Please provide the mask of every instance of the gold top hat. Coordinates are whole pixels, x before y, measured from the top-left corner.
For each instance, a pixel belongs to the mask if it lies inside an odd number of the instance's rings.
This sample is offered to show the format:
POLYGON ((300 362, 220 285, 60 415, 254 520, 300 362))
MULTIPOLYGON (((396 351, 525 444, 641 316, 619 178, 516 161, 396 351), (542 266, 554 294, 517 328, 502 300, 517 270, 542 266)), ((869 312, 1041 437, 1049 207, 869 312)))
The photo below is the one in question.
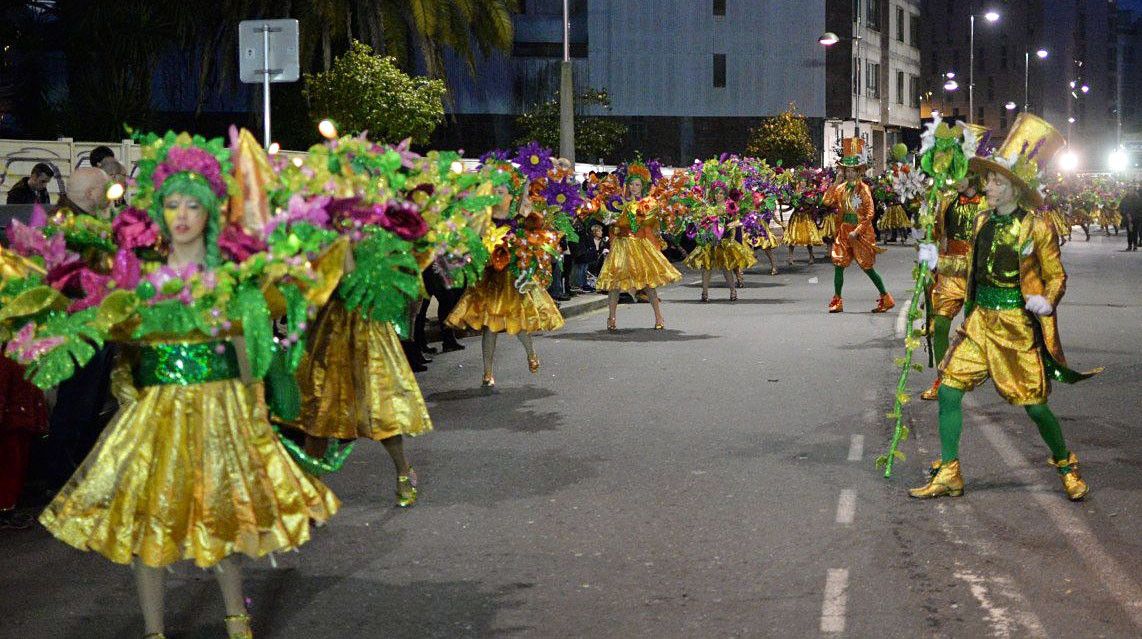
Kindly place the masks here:
POLYGON ((1051 125, 1043 119, 1029 113, 1021 113, 1016 119, 1009 134, 1000 148, 990 157, 975 156, 970 159, 970 168, 982 174, 997 172, 1009 179, 1022 193, 1026 202, 1037 208, 1043 205, 1043 199, 1039 191, 1041 167, 1045 167, 1066 144, 1065 138, 1051 125))
POLYGON ((857 168, 862 167, 867 165, 867 161, 864 155, 864 139, 857 137, 847 137, 842 139, 842 156, 838 163, 843 166, 857 168))

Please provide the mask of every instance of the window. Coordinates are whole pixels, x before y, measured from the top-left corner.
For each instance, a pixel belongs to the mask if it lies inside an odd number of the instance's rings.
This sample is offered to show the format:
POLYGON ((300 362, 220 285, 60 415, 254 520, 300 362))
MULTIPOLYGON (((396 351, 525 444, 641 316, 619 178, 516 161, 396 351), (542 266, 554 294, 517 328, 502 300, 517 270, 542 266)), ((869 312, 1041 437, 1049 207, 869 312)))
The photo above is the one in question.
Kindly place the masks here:
POLYGON ((897 71, 896 76, 896 103, 901 105, 905 104, 905 73, 902 71, 897 71))
POLYGON ((920 104, 920 86, 919 77, 915 75, 910 75, 910 96, 909 105, 914 108, 919 108, 920 104))
POLYGON ((714 88, 725 88, 727 84, 726 54, 713 54, 713 84, 714 88))
POLYGON ((726 15, 726 0, 713 0, 713 15, 723 17, 726 15))
POLYGON ((866 63, 865 67, 867 96, 871 98, 880 98, 879 77, 879 71, 880 65, 876 63, 866 63))
POLYGON ((880 0, 869 0, 867 4, 867 24, 868 28, 879 31, 881 28, 881 5, 880 0))
POLYGON ((909 33, 910 46, 917 48, 920 48, 920 23, 918 14, 910 14, 909 33))
POLYGON ((905 41, 906 13, 902 7, 896 7, 896 40, 902 43, 905 41))

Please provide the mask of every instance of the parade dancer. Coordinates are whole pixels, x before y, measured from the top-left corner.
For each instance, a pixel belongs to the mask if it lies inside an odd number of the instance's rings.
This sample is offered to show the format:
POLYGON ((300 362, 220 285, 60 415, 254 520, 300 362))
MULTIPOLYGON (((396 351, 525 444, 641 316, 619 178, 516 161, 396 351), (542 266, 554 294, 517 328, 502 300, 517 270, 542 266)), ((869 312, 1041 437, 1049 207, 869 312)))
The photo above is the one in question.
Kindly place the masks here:
MULTIPOLYGON (((748 247, 754 250, 762 250, 771 267, 769 275, 778 275, 778 270, 773 253, 773 249, 780 245, 771 228, 771 224, 774 220, 773 212, 767 208, 764 195, 760 193, 753 193, 752 195, 746 194, 744 202, 752 205, 750 210, 743 217, 742 223, 746 241, 748 247)), ((739 274, 738 285, 743 285, 739 274)))
POLYGON ((806 169, 798 175, 792 186, 794 190, 788 195, 787 202, 793 209, 785 229, 783 240, 789 251, 787 264, 793 267, 795 246, 804 246, 808 253, 808 264, 815 264, 813 247, 824 245, 821 234, 812 215, 818 210, 825 186, 826 175, 819 169, 806 169))
POLYGON ((643 162, 635 161, 626 166, 622 177, 623 201, 620 212, 610 230, 611 247, 596 282, 596 290, 608 292, 609 312, 607 322, 607 331, 617 331, 617 308, 620 294, 625 291, 631 293, 645 290, 654 313, 656 330, 664 330, 665 324, 657 289, 682 279, 681 273, 670 264, 661 251, 661 239, 658 235, 655 202, 642 199, 644 191, 652 181, 651 169, 643 162))
POLYGON ((842 143, 842 157, 837 164, 838 180, 825 194, 822 204, 835 210, 838 231, 831 250, 831 255, 834 266, 834 295, 828 307, 829 313, 839 313, 844 311, 842 294, 845 270, 854 260, 874 284, 879 293, 879 300, 872 313, 883 313, 896 306, 893 297, 886 290, 881 278, 874 268, 877 254, 886 251, 877 245, 872 226, 874 214, 873 199, 869 187, 861 178, 868 165, 863 153, 863 140, 859 138, 845 138, 842 143))
MULTIPOLYGON (((936 280, 929 297, 931 321, 929 328, 931 332, 933 356, 936 362, 942 361, 948 348, 951 322, 963 307, 967 288, 968 255, 974 238, 976 219, 981 212, 989 209, 986 200, 979 192, 979 176, 973 173, 966 176, 957 183, 957 192, 943 202, 943 210, 937 213, 934 237, 938 252, 938 265, 935 270, 936 280)), ((921 394, 923 400, 936 400, 940 380, 938 375, 932 386, 921 394)))
POLYGON ((728 301, 735 302, 738 298, 735 273, 757 263, 752 252, 737 239, 736 234, 741 228, 740 211, 737 199, 741 192, 734 188, 734 197, 730 198, 730 187, 719 179, 710 186, 708 196, 713 200, 701 214, 699 235, 706 238, 698 247, 687 256, 684 262, 688 267, 701 271, 702 283, 701 302, 709 302, 709 286, 714 270, 721 270, 730 292, 728 301))
POLYGON ((549 228, 543 214, 533 209, 526 177, 510 163, 503 162, 492 168, 500 173, 495 192, 500 198, 492 212, 493 225, 488 232, 493 236, 494 248, 483 278, 476 284, 467 288, 445 323, 452 328, 480 331, 482 336, 483 376, 481 386, 490 389, 495 386, 494 359, 498 333, 515 334, 525 349, 529 371, 534 374, 539 371, 540 361, 534 349, 532 333, 557 330, 565 324, 557 305, 547 291, 551 275, 551 256, 546 247, 558 246, 559 234, 549 228))
MULTIPOLYGON (((292 323, 305 316, 307 300, 296 298, 301 281, 317 276, 306 260, 278 259, 290 250, 280 244, 264 252, 254 263, 239 267, 234 251, 223 251, 221 238, 244 238, 239 244, 261 243, 231 220, 242 217, 242 201, 226 209, 227 195, 238 191, 230 176, 229 151, 221 141, 172 135, 143 138, 135 205, 119 215, 128 221, 116 227, 120 247, 110 277, 92 271, 82 274, 85 296, 70 307, 98 311, 98 320, 84 324, 87 334, 130 336, 112 380, 121 407, 94 449, 39 518, 54 536, 81 550, 97 552, 116 563, 134 565, 147 638, 163 637, 163 581, 167 566, 184 559, 215 570, 226 608, 225 626, 230 639, 252 638, 236 553, 254 557, 297 548, 308 540, 314 524, 326 521, 339 507, 334 494, 295 464, 269 424, 261 381, 277 348, 270 327, 270 298, 295 299, 300 305, 285 301, 292 323), (160 234, 170 252, 163 263, 143 273, 131 247, 155 246, 160 234)), ((56 360, 33 346, 38 337, 61 326, 32 319, 19 334, 34 341, 27 351, 18 340, 6 353, 25 358, 38 385, 52 383, 67 375, 54 369, 56 360)), ((77 337, 68 330, 43 339, 44 348, 72 348, 77 337)), ((81 321, 84 310, 68 318, 81 321)))
POLYGON ((964 488, 958 451, 963 419, 961 406, 964 394, 990 377, 1000 395, 1012 404, 1023 406, 1050 450, 1049 464, 1056 468, 1068 498, 1077 502, 1090 492, 1080 475, 1077 457, 1066 445, 1059 422, 1047 404, 1051 380, 1074 382, 1098 372, 1078 373, 1066 368, 1054 313, 1065 291, 1066 274, 1062 264, 1056 234, 1049 220, 1034 210, 1043 203, 1039 190, 1039 164, 1046 165, 1065 142, 1060 134, 1042 119, 1023 113, 1016 120, 1002 147, 990 158, 975 157, 970 160, 973 171, 987 176, 985 190, 991 209, 978 216, 971 250, 967 256, 967 317, 941 366, 941 385, 938 392, 941 456, 931 480, 925 486, 910 490, 910 495, 919 499, 962 495, 964 488))

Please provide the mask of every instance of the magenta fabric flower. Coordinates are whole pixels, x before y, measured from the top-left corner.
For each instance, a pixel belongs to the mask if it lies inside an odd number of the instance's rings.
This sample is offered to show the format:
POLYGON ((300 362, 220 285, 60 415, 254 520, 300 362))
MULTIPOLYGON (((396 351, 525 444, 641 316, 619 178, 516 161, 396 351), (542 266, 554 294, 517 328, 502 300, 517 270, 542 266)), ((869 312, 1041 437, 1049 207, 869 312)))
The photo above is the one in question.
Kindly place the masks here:
POLYGON ((414 206, 406 201, 389 205, 385 210, 379 225, 406 240, 414 240, 424 236, 428 231, 428 225, 414 206))
POLYGON ((6 346, 4 351, 6 355, 21 364, 26 365, 31 364, 43 354, 48 352, 64 343, 65 339, 61 337, 52 337, 39 339, 35 338, 36 324, 28 323, 16 333, 6 346))
POLYGON ((121 249, 129 249, 153 247, 157 245, 160 235, 159 227, 145 211, 132 207, 127 207, 112 220, 112 228, 117 243, 121 249))
POLYGON ((221 173, 221 167, 217 159, 205 150, 195 147, 174 146, 169 150, 165 159, 153 172, 152 176, 155 192, 159 191, 167 178, 178 173, 191 173, 199 175, 206 179, 215 195, 221 199, 226 197, 227 193, 226 185, 221 173))
POLYGON ((250 235, 237 225, 227 225, 220 234, 218 241, 218 246, 225 255, 231 259, 238 262, 244 261, 252 255, 266 250, 268 245, 261 239, 250 235))

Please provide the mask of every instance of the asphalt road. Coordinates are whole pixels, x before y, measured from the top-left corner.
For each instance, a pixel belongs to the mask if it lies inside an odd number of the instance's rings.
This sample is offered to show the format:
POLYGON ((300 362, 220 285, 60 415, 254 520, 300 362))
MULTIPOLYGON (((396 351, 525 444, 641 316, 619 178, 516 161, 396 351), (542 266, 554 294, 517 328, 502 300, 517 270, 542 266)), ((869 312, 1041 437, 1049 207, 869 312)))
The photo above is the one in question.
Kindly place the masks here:
MULTIPOLYGON (((380 445, 363 441, 342 473, 328 479, 345 509, 298 553, 246 564, 247 590, 258 637, 1090 637, 1134 637, 1142 633, 1141 443, 1134 439, 1142 390, 1142 253, 1118 253, 1125 240, 1100 236, 1063 247, 1071 281, 1059 315, 1068 359, 1078 368, 1106 365, 1106 373, 1081 385, 1056 387, 1052 402, 1094 492, 1080 505, 1065 501, 1038 434, 1020 409, 1005 405, 988 385, 969 396, 961 457, 968 490, 962 499, 910 501, 904 489, 923 483, 925 463, 938 453, 934 404, 918 402, 907 407, 915 432, 893 477, 886 480, 873 463, 888 439, 895 357, 903 353, 895 313, 872 315, 876 291, 858 270, 849 270, 844 315, 827 315, 833 267, 801 264, 772 278, 755 267, 736 305, 717 287, 709 304, 699 304, 694 274, 664 292, 667 330, 655 333, 648 305, 622 306, 617 334, 605 332, 605 311, 572 318, 563 331, 536 339, 543 369, 531 376, 518 342, 501 337, 495 393, 481 393, 479 340, 470 338, 464 351, 441 356, 420 379, 438 429, 408 445, 422 481, 422 502, 408 512, 392 509, 392 469, 380 445)), ((36 529, 0 532, 0 637, 140 637, 141 625, 130 570, 69 548, 36 529)), ((222 602, 210 573, 179 565, 168 579, 167 618, 171 637, 222 637, 222 602)), ((880 258, 880 271, 902 305, 908 296, 912 248, 893 248, 880 258)), ((917 392, 932 380, 927 370, 912 385, 917 392)))

